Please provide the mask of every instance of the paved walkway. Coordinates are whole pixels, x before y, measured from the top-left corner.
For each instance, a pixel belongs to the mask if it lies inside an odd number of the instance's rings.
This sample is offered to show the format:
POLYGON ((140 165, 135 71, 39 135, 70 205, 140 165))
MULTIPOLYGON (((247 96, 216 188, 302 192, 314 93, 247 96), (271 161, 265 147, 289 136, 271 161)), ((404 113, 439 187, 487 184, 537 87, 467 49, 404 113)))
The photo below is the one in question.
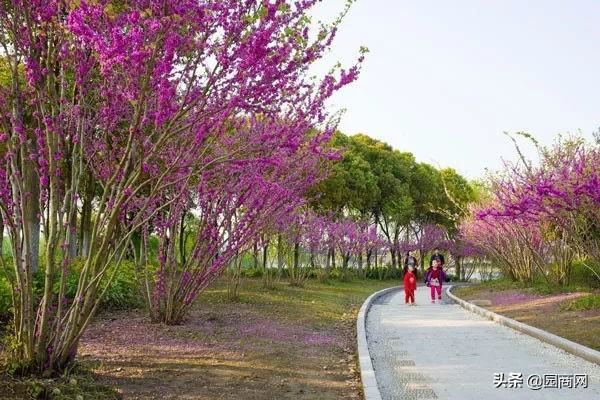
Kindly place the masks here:
MULTIPOLYGON (((431 304, 428 296, 429 288, 418 287, 416 299, 418 306, 412 307, 405 306, 403 290, 393 292, 378 299, 372 306, 367 317, 367 336, 377 380, 383 399, 439 399, 443 400, 542 399, 555 400, 559 399, 580 400, 600 399, 600 366, 569 354, 557 348, 476 315, 451 302, 431 304), (540 375, 543 380, 545 374, 587 374, 588 388, 544 388, 533 390, 527 386, 528 377, 534 374, 540 375), (503 374, 508 387, 510 381, 518 387, 520 377, 510 380, 511 373, 522 373, 523 383, 521 388, 501 387, 496 389, 495 374, 503 374)), ((550 385, 553 377, 546 376, 550 385)))

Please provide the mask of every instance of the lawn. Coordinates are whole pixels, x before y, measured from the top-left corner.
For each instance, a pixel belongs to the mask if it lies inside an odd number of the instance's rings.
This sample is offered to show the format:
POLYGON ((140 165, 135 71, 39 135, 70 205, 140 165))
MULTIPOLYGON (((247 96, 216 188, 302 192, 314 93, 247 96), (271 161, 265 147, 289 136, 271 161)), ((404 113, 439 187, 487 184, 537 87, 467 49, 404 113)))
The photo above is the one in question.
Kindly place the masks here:
POLYGON ((355 344, 355 318, 364 299, 376 290, 393 285, 392 281, 385 282, 366 280, 345 283, 339 282, 323 283, 309 282, 305 288, 295 288, 281 282, 272 290, 262 290, 260 280, 246 279, 243 284, 240 302, 228 301, 226 284, 220 281, 201 296, 188 320, 182 325, 169 327, 150 323, 141 310, 105 312, 98 316, 83 338, 79 349, 80 371, 59 380, 47 381, 18 381, 6 376, 0 382, 0 393, 8 394, 8 399, 25 398, 27 392, 40 392, 40 399, 57 387, 62 393, 48 398, 75 398, 78 394, 87 399, 111 399, 123 397, 135 399, 362 399, 355 344))

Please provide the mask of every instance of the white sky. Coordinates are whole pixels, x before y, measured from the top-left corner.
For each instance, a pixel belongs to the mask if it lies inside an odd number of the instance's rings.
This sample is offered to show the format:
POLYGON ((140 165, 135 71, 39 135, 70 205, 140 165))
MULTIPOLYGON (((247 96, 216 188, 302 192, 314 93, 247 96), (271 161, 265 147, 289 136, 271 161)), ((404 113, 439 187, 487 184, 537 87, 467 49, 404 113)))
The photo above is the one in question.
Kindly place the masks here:
MULTIPOLYGON (((600 124, 600 1, 501 0, 357 0, 341 27, 327 66, 337 61, 349 66, 357 57, 359 46, 364 45, 370 49, 359 81, 339 93, 331 103, 332 109, 347 108, 340 127, 345 134, 363 133, 387 142, 400 150, 412 152, 419 160, 443 167, 450 166, 470 178, 482 177, 485 168, 499 169, 502 158, 515 159, 512 142, 502 132, 528 131, 544 144, 550 144, 558 133, 581 133, 589 139, 600 124)), ((323 0, 315 14, 316 19, 331 20, 343 7, 346 0, 323 0)))

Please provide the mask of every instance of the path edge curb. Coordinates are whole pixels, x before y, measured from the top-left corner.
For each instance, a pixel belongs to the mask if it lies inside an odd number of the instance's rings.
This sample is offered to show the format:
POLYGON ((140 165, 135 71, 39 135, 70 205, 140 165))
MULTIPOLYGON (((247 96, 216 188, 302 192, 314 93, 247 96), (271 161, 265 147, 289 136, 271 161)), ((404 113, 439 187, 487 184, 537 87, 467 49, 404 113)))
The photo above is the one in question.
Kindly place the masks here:
POLYGON ((446 289, 446 294, 464 308, 472 312, 480 315, 497 323, 511 328, 520 332, 557 347, 569 353, 596 364, 600 365, 600 352, 593 349, 553 334, 543 330, 523 323, 488 310, 473 304, 458 297, 451 292, 452 286, 446 289))
POLYGON ((365 300, 360 309, 357 318, 357 345, 360 371, 363 390, 365 400, 382 400, 381 394, 378 387, 366 336, 366 320, 367 314, 372 304, 377 298, 396 290, 400 290, 399 286, 394 286, 376 292, 372 294, 365 300))

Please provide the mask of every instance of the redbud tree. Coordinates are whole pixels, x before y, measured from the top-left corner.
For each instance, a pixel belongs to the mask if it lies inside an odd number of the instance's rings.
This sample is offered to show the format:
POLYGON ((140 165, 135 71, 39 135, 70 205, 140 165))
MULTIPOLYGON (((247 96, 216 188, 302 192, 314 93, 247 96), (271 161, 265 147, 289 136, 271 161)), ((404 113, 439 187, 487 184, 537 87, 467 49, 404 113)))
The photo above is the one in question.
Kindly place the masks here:
MULTIPOLYGON (((234 2, 218 0, 6 0, 0 9, 0 34, 1 58, 10 76, 10 84, 0 87, 0 137, 2 141, 0 173, 0 205, 3 227, 11 241, 12 259, 3 264, 13 289, 15 356, 27 372, 46 373, 63 370, 76 356, 78 343, 135 235, 154 228, 164 240, 152 309, 158 318, 178 320, 200 289, 212 279, 205 274, 217 273, 236 246, 243 246, 271 209, 280 214, 284 197, 297 195, 303 179, 287 178, 261 168, 251 174, 243 170, 261 163, 255 153, 245 165, 243 136, 260 124, 251 143, 275 136, 277 151, 293 153, 310 147, 318 153, 320 139, 325 140, 335 127, 323 104, 336 90, 356 79, 359 68, 339 69, 319 79, 310 79, 309 69, 331 45, 339 20, 312 33, 308 13, 317 1, 247 0, 234 2), (199 208, 203 224, 190 266, 174 268, 168 241, 173 224, 190 204, 199 208), (66 278, 72 271, 79 208, 92 181, 93 210, 88 210, 87 242, 74 298, 66 298, 66 278), (42 296, 34 296, 33 275, 38 266, 43 276, 42 296), (161 280, 170 273, 172 281, 161 280)), ((279 154, 271 154, 266 162, 276 166, 279 154)), ((291 173, 293 163, 286 158, 282 169, 291 173)))
POLYGON ((584 142, 581 138, 560 139, 551 147, 539 149, 539 163, 535 165, 525 162, 521 164, 507 166, 503 174, 490 180, 491 188, 491 197, 473 209, 472 217, 465 222, 462 229, 465 235, 494 257, 509 276, 518 280, 532 280, 535 271, 549 281, 561 285, 569 283, 574 260, 600 260, 600 168, 600 151, 597 144, 584 142))

